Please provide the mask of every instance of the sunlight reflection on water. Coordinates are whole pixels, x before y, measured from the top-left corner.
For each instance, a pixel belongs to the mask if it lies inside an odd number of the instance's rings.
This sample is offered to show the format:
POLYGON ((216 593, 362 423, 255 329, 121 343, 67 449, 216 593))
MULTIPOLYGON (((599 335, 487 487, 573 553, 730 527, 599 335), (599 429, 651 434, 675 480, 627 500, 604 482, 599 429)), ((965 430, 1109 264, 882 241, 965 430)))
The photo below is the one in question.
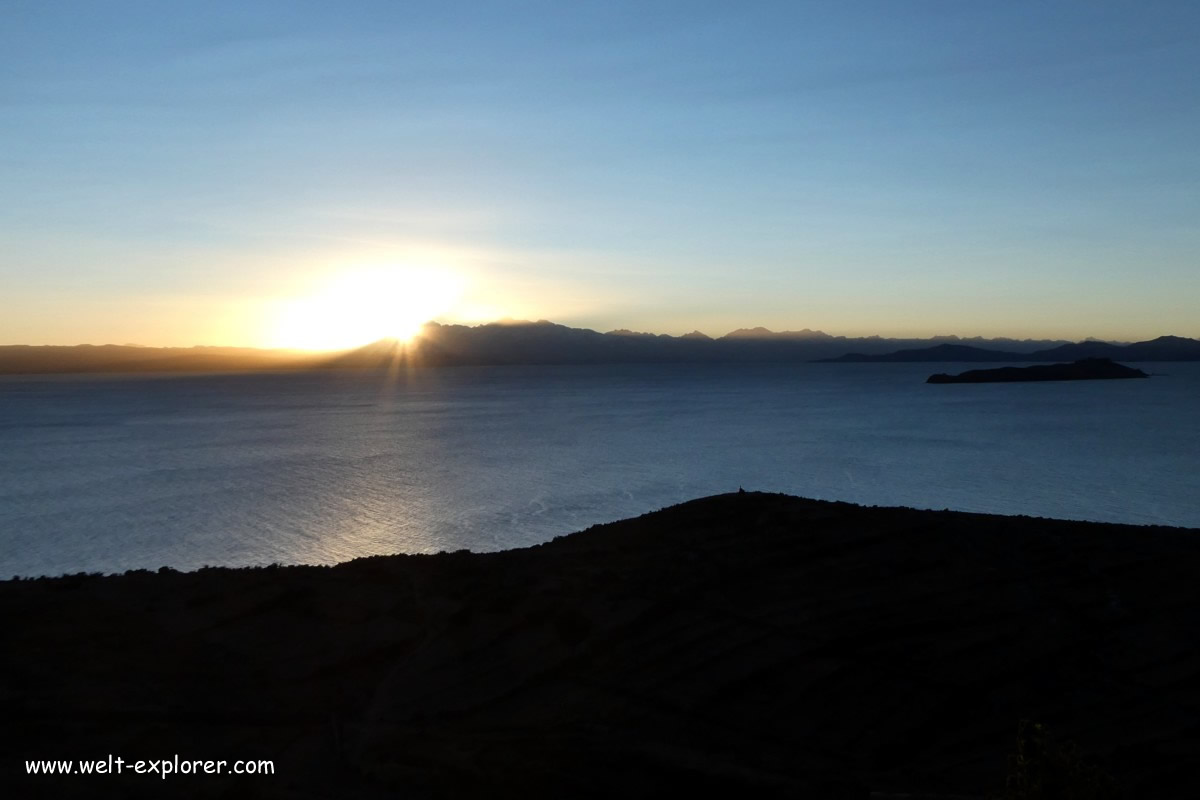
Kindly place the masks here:
POLYGON ((746 488, 865 503, 1200 527, 1200 421, 1194 411, 1200 364, 1148 365, 1148 371, 1168 373, 1146 381, 930 386, 922 383, 932 365, 811 365, 754 365, 459 368, 401 373, 391 382, 375 373, 210 376, 2 378, 0 387, 0 575, 214 564, 331 563, 367 554, 516 547, 707 494, 746 488))

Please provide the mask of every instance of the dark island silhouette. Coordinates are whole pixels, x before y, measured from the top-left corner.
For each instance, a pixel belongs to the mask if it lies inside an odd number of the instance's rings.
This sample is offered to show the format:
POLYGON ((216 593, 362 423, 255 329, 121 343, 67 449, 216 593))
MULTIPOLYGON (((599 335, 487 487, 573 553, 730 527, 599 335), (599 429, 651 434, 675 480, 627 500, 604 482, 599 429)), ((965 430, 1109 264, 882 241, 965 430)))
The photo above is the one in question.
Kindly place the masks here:
POLYGON ((1008 382, 1090 380, 1146 378, 1150 376, 1141 370, 1118 364, 1106 358, 1088 358, 1069 363, 1020 367, 1005 367, 993 369, 971 370, 955 375, 942 373, 931 375, 926 382, 934 384, 1008 382))
POLYGON ((1191 646, 1200 623, 1200 531, 861 506, 744 491, 703 499, 516 551, 365 558, 337 566, 147 572, 0 582, 6 645, 0 649, 2 792, 9 797, 658 797, 669 789, 690 796, 1001 798, 1022 719, 1043 725, 1071 758, 1055 761, 1025 740, 1026 767, 1082 784, 1107 775, 1130 797, 1190 797, 1200 792, 1194 758, 1200 739, 1195 713, 1200 666, 1191 646), (25 775, 26 759, 102 758, 110 753, 129 758, 271 759, 273 776, 25 775))

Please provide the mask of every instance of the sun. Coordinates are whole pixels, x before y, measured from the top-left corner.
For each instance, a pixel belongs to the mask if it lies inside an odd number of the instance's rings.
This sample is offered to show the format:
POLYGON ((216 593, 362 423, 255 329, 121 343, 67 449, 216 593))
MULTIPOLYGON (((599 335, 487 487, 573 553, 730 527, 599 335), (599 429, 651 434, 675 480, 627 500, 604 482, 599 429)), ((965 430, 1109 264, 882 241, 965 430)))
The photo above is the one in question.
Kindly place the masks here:
POLYGON ((327 277, 306 294, 284 302, 278 314, 272 339, 279 346, 301 349, 320 350, 345 349, 388 338, 406 342, 419 333, 424 323, 450 310, 462 294, 462 278, 450 270, 427 267, 389 265, 345 270, 327 277))

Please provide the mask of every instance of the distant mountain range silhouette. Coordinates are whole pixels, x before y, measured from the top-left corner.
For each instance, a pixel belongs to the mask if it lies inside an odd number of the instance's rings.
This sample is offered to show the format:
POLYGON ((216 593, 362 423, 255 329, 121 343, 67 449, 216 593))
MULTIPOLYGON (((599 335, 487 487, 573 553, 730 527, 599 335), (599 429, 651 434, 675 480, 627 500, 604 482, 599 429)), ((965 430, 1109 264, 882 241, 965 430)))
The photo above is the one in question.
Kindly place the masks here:
POLYGON ((1050 362, 1097 358, 1131 361, 1200 360, 1200 340, 1165 335, 1147 342, 1120 344, 1090 340, 1073 344, 1066 341, 944 336, 926 338, 844 337, 811 330, 773 332, 764 328, 739 329, 715 339, 697 331, 680 336, 619 330, 603 333, 588 329, 572 328, 543 320, 538 322, 510 321, 473 326, 428 323, 417 338, 407 343, 384 339, 349 351, 322 353, 218 347, 170 348, 118 345, 40 346, 14 345, 0 346, 0 373, 149 372, 211 372, 328 369, 384 369, 402 366, 450 366, 454 365, 755 362, 1050 362))
POLYGON ((11 345, 0 346, 0 374, 41 373, 128 373, 151 372, 226 372, 301 369, 314 366, 320 361, 312 354, 293 351, 227 347, 151 347, 140 345, 106 345, 49 346, 11 345))
MULTIPOLYGON (((899 349, 963 340, 945 336, 926 339, 903 339, 876 337, 849 338, 810 330, 774 332, 764 328, 740 329, 715 339, 696 331, 682 336, 616 330, 603 333, 586 329, 572 328, 543 320, 536 322, 505 322, 475 326, 427 324, 421 335, 406 347, 393 342, 374 343, 332 358, 327 366, 343 368, 382 368, 399 362, 429 365, 559 364, 698 362, 805 362, 837 356, 856 351, 872 355, 883 355, 899 349)), ((974 339, 981 344, 1027 351, 1067 344, 1063 341, 998 339, 990 340, 974 339)))

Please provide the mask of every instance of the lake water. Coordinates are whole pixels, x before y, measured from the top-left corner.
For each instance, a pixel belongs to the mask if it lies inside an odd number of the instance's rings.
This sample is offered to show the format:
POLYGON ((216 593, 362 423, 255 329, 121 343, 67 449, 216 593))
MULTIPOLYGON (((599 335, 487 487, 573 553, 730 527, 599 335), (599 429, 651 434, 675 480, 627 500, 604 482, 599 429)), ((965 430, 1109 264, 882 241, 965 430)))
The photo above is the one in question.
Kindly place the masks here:
POLYGON ((931 386, 922 381, 932 371, 956 372, 979 365, 657 365, 430 369, 394 375, 350 372, 208 376, 0 377, 0 576, 272 563, 332 563, 370 554, 520 548, 580 529, 739 487, 861 503, 1200 527, 1200 363, 1143 364, 1151 380, 931 386))

